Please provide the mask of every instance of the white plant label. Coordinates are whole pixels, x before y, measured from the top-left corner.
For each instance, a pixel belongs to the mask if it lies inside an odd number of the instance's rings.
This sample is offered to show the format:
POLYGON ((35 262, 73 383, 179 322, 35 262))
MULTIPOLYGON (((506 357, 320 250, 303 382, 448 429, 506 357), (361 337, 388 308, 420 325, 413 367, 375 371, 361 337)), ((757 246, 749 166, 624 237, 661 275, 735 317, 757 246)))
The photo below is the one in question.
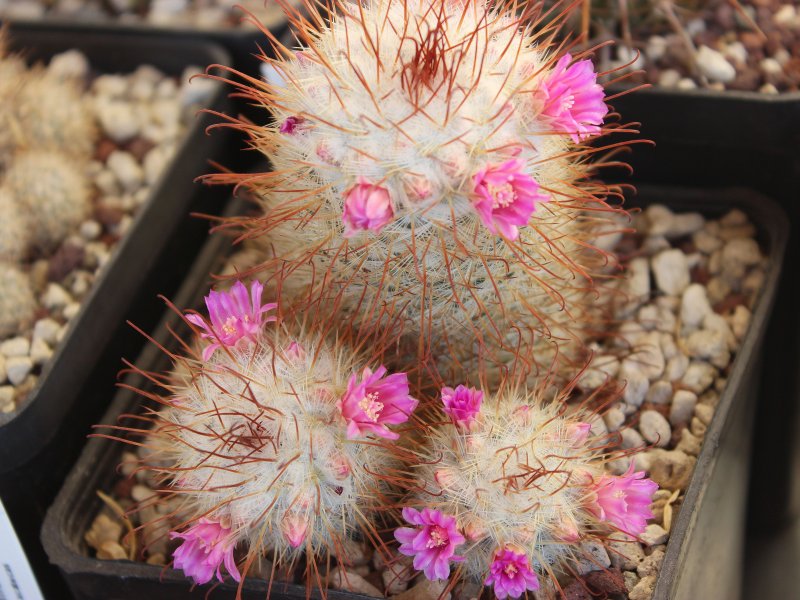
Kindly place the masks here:
POLYGON ((32 570, 2 502, 0 502, 0 600, 44 600, 37 583, 32 570))

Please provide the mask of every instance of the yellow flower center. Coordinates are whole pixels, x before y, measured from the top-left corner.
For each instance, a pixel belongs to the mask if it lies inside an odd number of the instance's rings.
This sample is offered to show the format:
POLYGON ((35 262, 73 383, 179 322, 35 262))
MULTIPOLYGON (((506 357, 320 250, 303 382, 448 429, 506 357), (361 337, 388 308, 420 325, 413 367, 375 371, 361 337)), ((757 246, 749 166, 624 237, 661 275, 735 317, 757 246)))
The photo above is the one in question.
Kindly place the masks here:
POLYGON ((504 572, 506 576, 513 579, 517 573, 519 569, 512 563, 508 563, 504 568, 504 572))
POLYGON ((514 203, 517 198, 517 195, 511 183, 506 183, 499 186, 488 184, 488 190, 493 200, 492 207, 493 209, 504 208, 514 203))
POLYGON ((377 392, 373 392, 369 394, 359 402, 359 406, 369 419, 376 423, 384 406, 384 404, 378 401, 379 396, 377 392))
POLYGON ((430 549, 440 547, 445 545, 450 541, 444 529, 438 526, 434 526, 430 532, 430 539, 426 542, 426 547, 430 549))

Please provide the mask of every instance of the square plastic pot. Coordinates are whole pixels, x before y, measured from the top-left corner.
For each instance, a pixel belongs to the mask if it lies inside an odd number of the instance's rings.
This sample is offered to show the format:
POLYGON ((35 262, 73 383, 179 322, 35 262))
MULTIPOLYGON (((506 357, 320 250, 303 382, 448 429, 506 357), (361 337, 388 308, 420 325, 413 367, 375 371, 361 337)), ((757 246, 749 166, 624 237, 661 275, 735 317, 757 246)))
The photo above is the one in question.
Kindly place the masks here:
MULTIPOLYGON (((770 259, 767 275, 747 333, 731 369, 726 386, 707 434, 680 512, 672 527, 671 536, 653 599, 658 600, 685 600, 703 598, 735 599, 739 594, 744 527, 744 514, 750 447, 750 427, 757 398, 759 355, 782 264, 787 234, 785 215, 772 201, 754 192, 737 189, 707 191, 641 186, 638 197, 649 203, 660 202, 675 210, 696 210, 714 218, 735 207, 744 210, 758 227, 759 239, 770 259)), ((174 570, 128 561, 103 561, 92 558, 82 538, 102 506, 94 490, 109 490, 118 476, 116 470, 124 445, 97 437, 89 442, 49 512, 42 530, 42 540, 52 562, 59 567, 75 596, 82 599, 203 598, 210 591, 207 586, 193 588, 190 581, 174 570)), ((199 258, 175 303, 179 306, 195 306, 208 288, 208 274, 223 253, 224 241, 212 240, 199 258)), ((118 393, 102 422, 113 423, 124 413, 136 410, 141 398, 124 388, 118 393)), ((271 589, 273 600, 299 600, 307 597, 305 586, 276 584, 271 589)), ((153 346, 146 348, 137 363, 143 370, 158 370, 167 366, 161 352, 153 346)), ((256 600, 266 597, 267 582, 248 580, 243 588, 243 598, 256 600)), ((236 587, 223 583, 211 592, 211 597, 235 597, 236 587)), ((167 326, 178 321, 168 315, 154 336, 160 342, 167 340, 167 326)), ((326 597, 334 599, 357 599, 365 596, 332 590, 326 597)), ((145 383, 134 376, 128 383, 134 386, 145 383)))

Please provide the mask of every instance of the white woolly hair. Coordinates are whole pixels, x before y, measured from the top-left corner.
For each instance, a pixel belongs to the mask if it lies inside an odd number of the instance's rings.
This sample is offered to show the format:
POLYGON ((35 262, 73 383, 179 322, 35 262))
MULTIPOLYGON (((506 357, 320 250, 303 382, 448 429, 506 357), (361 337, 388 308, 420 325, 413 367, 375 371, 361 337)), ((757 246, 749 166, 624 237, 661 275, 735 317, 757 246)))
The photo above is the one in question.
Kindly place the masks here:
POLYGON ((240 86, 244 94, 275 112, 276 122, 263 128, 240 122, 255 146, 273 162, 274 171, 248 181, 259 192, 265 213, 245 224, 251 237, 260 237, 262 267, 270 278, 281 279, 282 294, 302 310, 323 298, 340 314, 368 327, 399 322, 410 338, 419 339, 422 352, 453 356, 449 366, 456 368, 480 351, 496 362, 505 362, 499 349, 517 352, 520 346, 535 346, 529 370, 549 367, 557 351, 574 359, 588 331, 599 321, 591 306, 604 304, 592 277, 608 257, 591 243, 595 232, 612 210, 602 198, 605 189, 587 181, 589 151, 538 117, 533 91, 559 58, 546 33, 537 37, 533 22, 504 8, 478 2, 433 2, 429 0, 368 0, 359 4, 337 3, 338 12, 326 23, 312 6, 309 22, 296 18, 302 50, 279 59, 263 58, 276 75, 272 83, 250 79, 240 86), (514 150, 550 200, 541 204, 513 243, 491 233, 480 221, 470 201, 476 171, 511 160, 514 150), (365 231, 345 240, 342 219, 345 194, 360 175, 390 191, 396 217, 379 232, 365 231), (294 134, 281 134, 279 126, 289 116, 303 119, 294 134), (414 189, 427 186, 431 194, 422 200, 414 189))
POLYGON ((416 477, 419 492, 412 501, 456 517, 461 530, 481 532, 466 541, 457 553, 466 557, 461 570, 466 577, 485 579, 496 551, 508 545, 523 549, 539 574, 554 576, 583 555, 580 544, 591 541, 602 526, 585 507, 587 480, 603 475, 603 449, 606 441, 592 435, 583 444, 575 445, 568 435, 568 426, 592 417, 579 411, 568 416, 561 402, 543 402, 534 394, 523 394, 507 391, 487 400, 482 408, 478 426, 467 433, 448 423, 433 429, 427 437, 428 442, 421 454, 416 477), (559 526, 570 522, 581 536, 579 541, 570 543, 559 537, 559 526))
POLYGON ((180 514, 229 520, 240 541, 244 541, 251 554, 272 550, 278 563, 292 563, 301 553, 342 556, 346 541, 356 535, 376 538, 372 523, 390 505, 388 480, 398 472, 395 445, 368 435, 352 440, 345 438, 346 425, 336 404, 346 390, 349 377, 365 367, 361 358, 341 342, 327 342, 319 335, 301 332, 295 337, 279 327, 267 327, 257 344, 217 351, 207 364, 185 360, 174 370, 173 398, 162 412, 147 444, 154 450, 147 460, 151 469, 164 475, 173 492, 184 501, 180 514), (287 518, 296 518, 307 523, 305 541, 294 549, 281 532, 287 518), (304 348, 304 357, 293 358, 285 352, 293 340, 304 348), (350 470, 344 474, 336 467, 344 465, 350 470))

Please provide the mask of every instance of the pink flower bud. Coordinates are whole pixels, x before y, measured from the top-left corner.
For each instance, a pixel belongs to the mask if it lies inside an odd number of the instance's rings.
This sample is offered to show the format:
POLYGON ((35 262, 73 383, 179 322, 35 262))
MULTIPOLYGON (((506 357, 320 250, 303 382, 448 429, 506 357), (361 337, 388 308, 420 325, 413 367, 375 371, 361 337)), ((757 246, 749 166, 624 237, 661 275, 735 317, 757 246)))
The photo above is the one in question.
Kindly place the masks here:
POLYGON ((340 454, 332 457, 331 465, 334 476, 337 480, 343 480, 350 476, 351 471, 351 467, 346 457, 340 454))
POLYGON ((455 485, 456 479, 454 473, 449 469, 439 469, 435 471, 434 476, 435 481, 443 488, 451 488, 455 485))
POLYGON ((378 232, 394 218, 394 210, 388 190, 384 187, 370 183, 366 178, 359 176, 357 184, 350 188, 345 195, 344 211, 342 217, 345 229, 344 236, 351 237, 361 231, 368 230, 378 232))
POLYGON ((285 516, 281 523, 281 527, 282 533, 289 544, 294 548, 298 548, 305 540, 308 523, 306 519, 296 514, 292 513, 285 516))
POLYGON ((572 543, 576 542, 581 538, 575 520, 569 517, 562 515, 560 522, 555 527, 555 536, 559 539, 565 542, 572 543))
POLYGON ((476 518, 472 517, 466 524, 464 528, 464 534, 467 539, 471 541, 478 541, 486 537, 488 532, 485 524, 476 518))
POLYGON ((284 353, 286 357, 289 361, 297 363, 302 361, 306 358, 306 353, 303 347, 296 341, 292 341, 287 347, 284 353))
POLYGON ((587 423, 579 422, 570 424, 566 429, 566 436, 568 440, 572 442, 572 447, 578 447, 583 445, 588 438, 591 428, 591 424, 587 423))
POLYGON ((304 117, 298 116, 291 116, 287 117, 281 125, 279 131, 283 134, 293 135, 302 125, 305 121, 304 117))

